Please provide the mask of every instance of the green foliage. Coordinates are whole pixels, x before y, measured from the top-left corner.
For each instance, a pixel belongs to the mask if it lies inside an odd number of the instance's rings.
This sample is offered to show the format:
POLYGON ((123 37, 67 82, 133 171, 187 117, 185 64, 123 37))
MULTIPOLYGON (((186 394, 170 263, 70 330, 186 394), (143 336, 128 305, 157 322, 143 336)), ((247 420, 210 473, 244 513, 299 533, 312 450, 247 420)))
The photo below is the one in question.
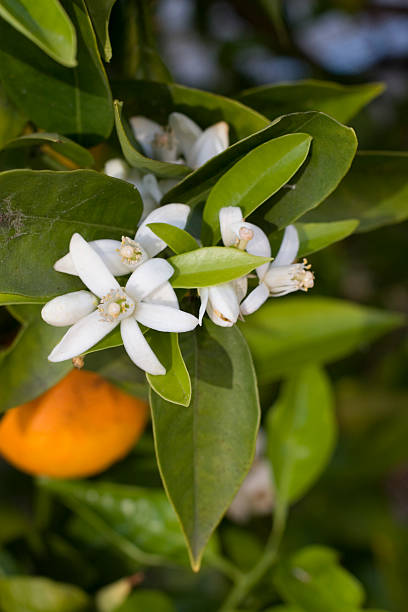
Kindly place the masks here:
POLYGON ((0 603, 1 609, 5 612, 46 612, 88 612, 90 609, 90 599, 86 594, 78 588, 71 585, 55 582, 45 578, 40 577, 22 576, 12 576, 8 577, 0 577, 0 603))
POLYGON ((85 168, 91 168, 94 164, 94 160, 90 152, 73 141, 63 136, 56 134, 41 132, 38 133, 33 133, 21 136, 8 142, 4 147, 5 150, 11 149, 26 148, 38 146, 42 146, 44 151, 48 146, 54 151, 72 161, 77 166, 85 168))
POLYGON ((147 333, 147 339, 151 347, 160 360, 166 370, 166 374, 158 376, 147 374, 147 380, 154 391, 161 397, 167 401, 185 406, 189 406, 191 398, 191 384, 190 377, 182 356, 179 346, 178 334, 165 334, 151 330, 147 333))
POLYGON ((175 608, 172 604, 171 600, 159 591, 155 591, 146 589, 141 590, 141 591, 133 593, 122 605, 115 609, 118 612, 146 612, 149 610, 156 612, 175 612, 175 608))
POLYGON ((116 0, 85 0, 93 25, 105 61, 110 62, 112 55, 111 43, 109 37, 109 22, 111 11, 116 0))
POLYGON ((164 223, 151 223, 147 225, 158 237, 165 241, 168 246, 173 250, 176 255, 188 252, 199 248, 197 241, 186 231, 174 226, 164 223))

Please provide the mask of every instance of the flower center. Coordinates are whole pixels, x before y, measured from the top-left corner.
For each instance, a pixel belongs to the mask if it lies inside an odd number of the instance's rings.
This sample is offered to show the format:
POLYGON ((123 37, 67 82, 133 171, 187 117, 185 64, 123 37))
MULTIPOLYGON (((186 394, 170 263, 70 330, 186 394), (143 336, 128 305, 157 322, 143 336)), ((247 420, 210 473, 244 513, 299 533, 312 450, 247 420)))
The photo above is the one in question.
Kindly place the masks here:
POLYGON ((304 259, 302 264, 294 264, 296 268, 295 272, 292 278, 296 281, 298 285, 298 289, 302 290, 306 292, 314 286, 314 275, 311 271, 311 265, 307 263, 307 259, 304 259))
POLYGON ((111 322, 120 321, 132 315, 135 308, 135 301, 127 294, 123 288, 118 289, 112 289, 107 295, 102 298, 98 308, 102 318, 104 321, 111 322))
POLYGON ((285 266, 271 266, 265 276, 263 280, 269 289, 270 293, 275 297, 285 295, 294 291, 301 290, 306 292, 314 286, 314 276, 310 269, 311 267, 304 258, 303 263, 297 263, 285 266))
POLYGON ((253 238, 254 234, 253 230, 244 226, 240 228, 238 233, 239 239, 237 246, 237 248, 241 250, 245 250, 249 241, 253 238))
POLYGON ((134 264, 142 263, 145 254, 140 244, 128 237, 122 236, 121 247, 117 249, 123 263, 133 269, 138 266, 134 264))
POLYGON ((166 127, 162 132, 155 134, 152 143, 154 147, 172 149, 174 145, 174 136, 172 130, 166 127))

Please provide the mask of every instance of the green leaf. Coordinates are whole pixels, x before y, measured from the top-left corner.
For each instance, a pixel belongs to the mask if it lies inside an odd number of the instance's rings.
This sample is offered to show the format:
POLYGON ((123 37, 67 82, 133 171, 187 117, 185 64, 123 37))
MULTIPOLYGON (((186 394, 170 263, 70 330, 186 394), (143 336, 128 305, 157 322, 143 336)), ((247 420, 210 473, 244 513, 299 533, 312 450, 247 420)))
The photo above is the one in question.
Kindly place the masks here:
POLYGON ((175 609, 169 597, 161 592, 148 589, 142 589, 131 594, 129 598, 121 605, 117 608, 115 608, 115 612, 146 612, 150 611, 159 612, 175 612, 175 609))
POLYGON ((258 311, 247 317, 246 322, 240 325, 252 351, 258 376, 262 384, 296 372, 299 367, 309 363, 323 363, 335 361, 353 352, 381 335, 402 325, 406 319, 400 314, 369 308, 345 301, 308 295, 306 296, 295 296, 283 299, 271 299, 258 311))
POLYGON ((274 583, 280 595, 288 602, 298 606, 305 612, 357 612, 363 602, 364 594, 362 587, 358 580, 338 564, 338 553, 328 548, 320 546, 309 546, 298 551, 285 561, 280 563, 274 575, 274 583))
POLYGON ((305 80, 292 83, 285 83, 273 85, 265 85, 244 91, 237 97, 241 102, 257 110, 269 118, 273 119, 283 114, 300 111, 321 111, 342 123, 346 123, 351 119, 367 104, 382 93, 384 89, 384 85, 380 83, 372 83, 360 85, 342 85, 326 81, 310 80, 305 80))
POLYGON ((206 247, 171 257, 168 261, 173 267, 175 271, 169 282, 176 288, 195 288, 211 286, 224 283, 247 274, 257 267, 271 260, 270 259, 251 255, 246 252, 233 247, 206 247))
POLYGON ((408 218, 408 152, 396 152, 368 151, 358 153, 353 163, 350 171, 333 194, 317 209, 308 214, 304 221, 324 221, 355 218, 359 220, 358 232, 364 232, 373 230, 383 226, 403 221, 408 218))
POLYGON ((89 597, 85 592, 75 586, 57 582, 45 578, 34 576, 12 576, 8 577, 0 577, 0 609, 4 612, 88 612, 91 604, 89 597))
POLYGON ((63 65, 69 67, 76 66, 76 34, 74 26, 58 0, 22 0, 0 0, 0 16, 7 20, 11 25, 37 45, 52 58, 63 65))
POLYGON ((343 239, 351 234, 358 228, 359 224, 358 220, 352 219, 342 221, 323 223, 296 223, 295 226, 298 232, 300 243, 298 257, 300 258, 323 249, 332 244, 343 239))
POLYGON ((94 33, 83 0, 72 2, 64 1, 64 6, 75 27, 78 38, 78 67, 68 68, 57 64, 30 41, 4 21, 0 19, 0 79, 5 90, 12 100, 39 128, 73 137, 84 143, 93 144, 109 136, 113 126, 113 113, 110 87, 99 54, 94 33))
POLYGON ((199 248, 197 241, 186 231, 172 225, 164 223, 151 223, 147 226, 172 249, 176 255, 195 250, 199 248))
POLYGON ((334 411, 334 400, 330 382, 324 370, 314 365, 302 367, 286 381, 275 405, 268 415, 268 455, 272 465, 276 491, 281 501, 286 504, 300 498, 318 478, 328 462, 334 447, 336 434, 336 425, 334 411))
POLYGON ((103 52, 104 59, 108 62, 111 60, 112 54, 112 50, 109 35, 109 23, 111 11, 116 0, 85 0, 93 25, 98 41, 103 52))
POLYGON ((11 408, 31 400, 40 395, 54 385, 72 369, 71 361, 54 364, 47 361, 48 355, 61 338, 61 328, 52 327, 43 321, 40 314, 42 308, 32 305, 21 305, 10 308, 11 314, 21 322, 22 326, 14 342, 7 350, 0 354, 0 387, 2 391, 0 397, 0 413, 11 408))
POLYGON ((312 138, 306 134, 298 133, 285 135, 260 145, 241 159, 217 181, 210 193, 203 212, 203 218, 202 239, 205 244, 216 244, 220 237, 219 211, 224 206, 240 206, 244 217, 246 217, 282 187, 295 173, 306 159, 312 138))
POLYGON ((159 177, 170 178, 174 178, 182 176, 189 172, 189 169, 184 165, 176 163, 164 162, 152 159, 145 156, 136 149, 131 142, 128 135, 130 128, 124 126, 122 116, 122 111, 123 103, 115 99, 114 105, 116 130, 123 154, 128 163, 133 167, 137 168, 145 172, 150 172, 159 177))
POLYGON ((147 374, 147 379, 150 385, 158 395, 169 402, 185 406, 189 406, 191 398, 191 383, 189 374, 185 364, 179 347, 178 334, 174 333, 163 333, 150 330, 146 333, 146 338, 155 354, 166 370, 166 375, 155 375, 147 374))
POLYGON ((238 489, 252 462, 259 421, 259 405, 256 381, 249 350, 237 328, 222 328, 205 319, 204 326, 193 333, 182 334, 181 339, 183 352, 192 381, 192 401, 189 408, 168 403, 155 394, 151 394, 151 406, 157 458, 165 489, 179 517, 187 542, 192 565, 195 570, 199 568, 203 551, 211 535, 238 489))
POLYGON ((137 78, 161 82, 173 81, 171 75, 160 56, 156 47, 156 39, 154 31, 152 12, 152 6, 150 0, 138 0, 128 6, 128 19, 132 20, 134 26, 131 31, 133 35, 131 39, 133 48, 133 73, 137 78))
POLYGON ((27 121, 25 116, 5 94, 1 88, 0 91, 0 147, 10 140, 18 136, 22 131, 27 121))
POLYGON ((13 294, 0 293, 0 305, 36 304, 43 304, 46 300, 43 298, 37 298, 30 296, 28 296, 13 294))
POLYGON ((68 252, 70 238, 74 232, 79 232, 88 240, 99 238, 115 238, 120 240, 121 236, 134 234, 143 206, 139 195, 132 185, 91 170, 81 170, 65 172, 15 170, 0 174, 0 190, 2 197, 0 204, 0 259, 2 263, 0 270, 0 292, 36 298, 47 298, 84 287, 77 277, 53 271, 52 267, 56 260, 68 252))
POLYGON ((38 132, 21 136, 13 140, 7 142, 3 148, 6 150, 11 149, 39 146, 42 147, 43 152, 50 148, 57 153, 73 161, 76 166, 87 168, 94 166, 94 160, 90 152, 73 141, 61 135, 42 132, 38 132))

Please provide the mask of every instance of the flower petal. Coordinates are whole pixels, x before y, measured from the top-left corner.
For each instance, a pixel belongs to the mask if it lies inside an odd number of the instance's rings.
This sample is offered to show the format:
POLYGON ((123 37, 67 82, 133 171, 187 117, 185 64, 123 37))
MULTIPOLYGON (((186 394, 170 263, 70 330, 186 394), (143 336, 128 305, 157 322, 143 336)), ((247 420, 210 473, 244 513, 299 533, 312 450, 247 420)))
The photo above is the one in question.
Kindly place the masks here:
POLYGON ((202 325, 202 320, 204 315, 207 308, 209 296, 209 292, 207 287, 203 287, 205 288, 200 288, 199 293, 199 294, 201 301, 199 312, 199 325, 202 325))
POLYGON ((169 282, 166 282, 157 289, 152 292, 148 295, 148 299, 149 303, 159 304, 167 306, 174 308, 179 309, 179 305, 177 296, 173 288, 169 282))
POLYGON ((101 258, 86 241, 80 234, 76 233, 72 237, 70 243, 70 252, 73 262, 78 274, 82 281, 93 293, 102 298, 105 295, 112 289, 120 288, 118 283, 101 258))
POLYGON ((136 232, 135 239, 146 250, 150 257, 154 257, 156 255, 166 247, 166 243, 155 235, 146 225, 150 223, 166 223, 184 229, 191 208, 187 205, 174 203, 160 207, 152 211, 144 220, 136 232))
MULTIPOLYGON (((118 252, 121 246, 121 242, 119 241, 108 239, 99 239, 101 240, 92 241, 88 243, 92 248, 100 257, 111 273, 116 276, 125 274, 129 274, 129 267, 123 264, 118 252)), ((70 253, 69 253, 58 260, 54 265, 54 269, 57 271, 73 275, 78 275, 70 253)))
POLYGON ((47 358, 52 362, 58 362, 70 359, 79 355, 86 351, 93 346, 117 326, 117 322, 108 322, 103 320, 99 311, 97 310, 82 318, 69 329, 47 358))
POLYGON ((186 157, 187 164, 192 168, 196 169, 204 164, 213 157, 224 151, 228 146, 229 141, 228 136, 228 124, 224 122, 220 122, 208 128, 207 128, 197 140, 187 154, 186 157))
POLYGON ((170 307, 147 302, 141 302, 136 305, 134 316, 137 321, 146 326, 157 331, 172 332, 185 332, 194 329, 198 324, 198 319, 189 313, 170 307))
POLYGON ((203 132, 199 126, 191 119, 183 113, 174 112, 169 115, 169 127, 172 129, 177 140, 181 151, 185 158, 187 159, 190 150, 196 141, 201 135, 203 132))
POLYGON ((232 327, 234 324, 234 322, 227 320, 226 320, 219 316, 219 312, 213 308, 213 307, 210 301, 209 301, 207 305, 207 309, 206 310, 209 317, 213 322, 219 326, 224 327, 232 327))
POLYGON ((121 335, 124 343, 124 347, 130 358, 137 366, 146 372, 155 375, 164 375, 166 371, 150 347, 143 335, 134 317, 125 318, 121 323, 121 335))
POLYGON ((275 258, 271 264, 272 267, 279 266, 283 266, 291 264, 296 258, 299 248, 299 238, 298 233, 294 225, 290 225, 286 227, 280 247, 278 252, 275 258))
POLYGON ((106 161, 104 168, 104 173, 108 176, 119 179, 123 180, 127 180, 128 174, 130 169, 127 163, 123 159, 119 158, 113 158, 106 161))
POLYGON ((126 284, 126 292, 136 301, 141 300, 158 288, 164 283, 173 275, 174 271, 173 267, 164 259, 157 258, 155 259, 150 259, 138 267, 132 274, 126 284))
MULTIPOLYGON (((246 248, 247 252, 253 255, 264 257, 271 257, 271 249, 269 240, 265 232, 257 226, 251 223, 246 222, 245 224, 247 228, 252 230, 254 234, 253 238, 249 241, 246 248)), ((256 271, 261 280, 269 268, 269 262, 257 267, 256 271)))
POLYGON ((248 281, 246 276, 244 276, 237 279, 234 279, 231 283, 235 292, 237 296, 238 302, 240 303, 246 295, 248 287, 248 281))
POLYGON ((51 325, 59 327, 69 326, 74 324, 82 318, 94 311, 97 306, 98 302, 97 298, 91 293, 85 290, 81 290, 56 297, 50 301, 42 308, 41 315, 44 321, 51 325))
POLYGON ((217 316, 226 321, 232 324, 236 322, 239 315, 239 304, 237 295, 231 283, 226 283, 219 285, 209 287, 209 303, 217 316))
POLYGON ((262 304, 268 299, 269 295, 269 289, 265 284, 261 282, 246 298, 241 304, 240 308, 242 315, 247 315, 252 313, 259 309, 262 304))
POLYGON ((135 116, 130 118, 129 122, 133 131, 135 138, 140 144, 145 155, 151 158, 153 157, 153 149, 152 142, 156 135, 160 135, 164 133, 164 128, 157 123, 143 116, 135 116))
POLYGON ((242 211, 239 207, 231 206, 220 208, 219 214, 219 218, 221 234, 224 245, 229 247, 235 245, 237 241, 237 236, 232 226, 238 223, 243 223, 242 211))

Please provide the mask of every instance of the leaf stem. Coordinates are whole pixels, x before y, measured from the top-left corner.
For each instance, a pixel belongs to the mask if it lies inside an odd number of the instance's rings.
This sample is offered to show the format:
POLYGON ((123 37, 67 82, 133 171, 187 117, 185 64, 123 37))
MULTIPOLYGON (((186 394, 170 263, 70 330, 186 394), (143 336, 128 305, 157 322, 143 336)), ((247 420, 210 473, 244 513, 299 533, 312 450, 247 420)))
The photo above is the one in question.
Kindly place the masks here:
POLYGON ((210 567, 216 569, 230 579, 233 583, 238 583, 244 576, 243 572, 226 558, 213 552, 206 552, 204 559, 210 567))
POLYGON ((261 579, 272 565, 276 562, 281 541, 285 530, 287 513, 287 504, 277 499, 274 516, 273 526, 263 554, 251 571, 243 575, 236 583, 222 607, 220 608, 219 612, 233 612, 241 602, 261 579))

